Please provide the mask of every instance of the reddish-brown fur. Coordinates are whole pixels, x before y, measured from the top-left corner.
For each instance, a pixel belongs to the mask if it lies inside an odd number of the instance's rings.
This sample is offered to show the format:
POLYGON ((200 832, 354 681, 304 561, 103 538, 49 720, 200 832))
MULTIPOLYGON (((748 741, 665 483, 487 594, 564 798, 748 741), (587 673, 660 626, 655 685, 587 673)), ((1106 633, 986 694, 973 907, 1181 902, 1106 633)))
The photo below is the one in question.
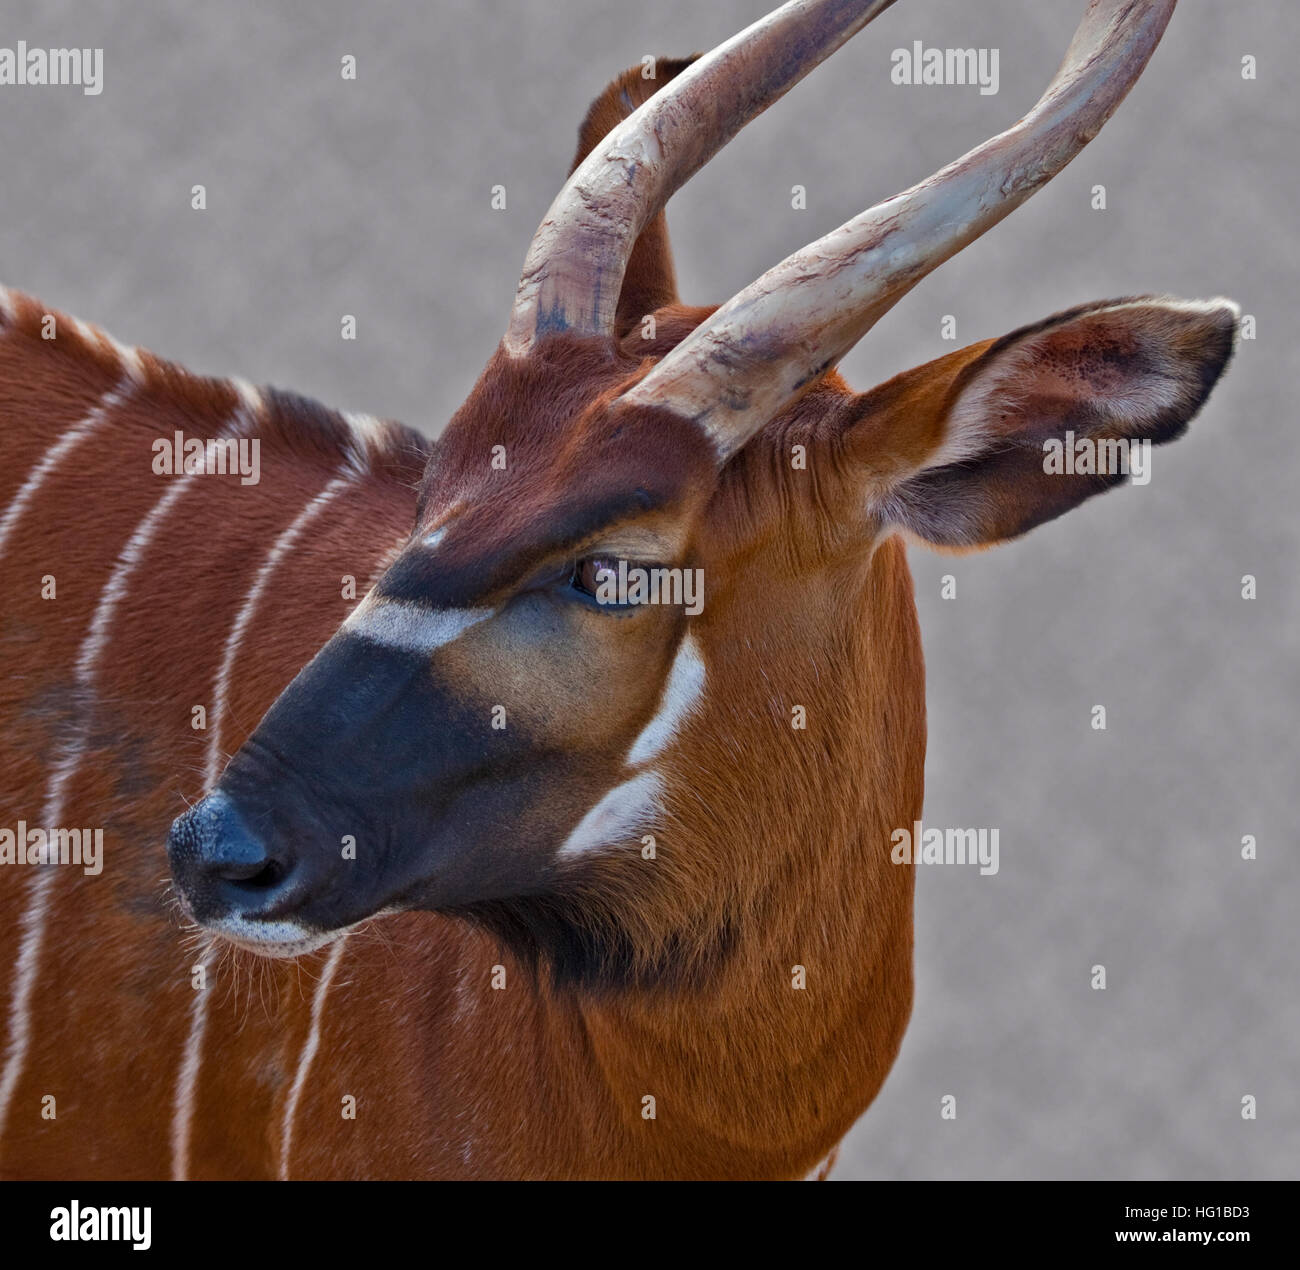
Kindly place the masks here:
MULTIPOLYGON (((735 577, 785 618, 767 625, 754 651, 783 688, 781 699, 750 703, 745 664, 717 661, 716 696, 738 703, 730 735, 744 738, 755 773, 789 768, 788 704, 800 701, 823 724, 801 777, 812 796, 792 808, 781 785, 707 778, 735 770, 704 736, 691 773, 700 800, 729 833, 680 863, 684 911, 652 914, 661 929, 699 919, 700 902, 748 915, 724 971, 700 996, 634 989, 608 1000, 538 987, 492 940, 461 923, 423 914, 389 918, 382 936, 353 940, 323 1023, 320 1066, 300 1105, 293 1176, 623 1176, 798 1176, 822 1159, 873 1095, 891 1064, 910 1008, 910 874, 871 849, 897 817, 842 803, 836 774, 856 766, 869 786, 912 789, 905 816, 919 815, 924 731, 920 654, 902 548, 894 543, 837 571, 813 596, 798 575, 784 582, 793 542, 772 534, 735 577), (855 590, 878 620, 873 631, 842 605, 855 590), (364 1110, 359 1126, 338 1117, 338 1099, 352 1092, 364 1110), (503 962, 519 992, 490 992, 490 968, 503 962), (809 991, 790 990, 793 965, 809 966, 809 991), (642 1093, 660 1100, 656 1122, 639 1118, 642 1093), (882 750, 873 736, 883 722, 893 743, 882 750), (848 680, 827 671, 860 666, 848 680)), ((221 642, 266 548, 340 462, 339 448, 297 438, 287 416, 279 444, 264 430, 262 495, 230 522, 220 516, 225 480, 196 481, 154 546, 112 631, 94 704, 69 701, 69 671, 118 552, 163 487, 139 480, 151 440, 175 425, 199 436, 215 433, 235 404, 228 388, 149 361, 149 387, 51 479, 41 513, 24 517, 2 561, 7 594, 36 596, 44 573, 56 575, 58 599, 15 605, 5 617, 3 822, 37 821, 58 731, 72 711, 90 708, 96 740, 69 794, 73 822, 108 826, 103 876, 61 872, 34 1016, 34 1042, 0 1146, 9 1176, 167 1176, 173 1095, 193 999, 190 954, 166 905, 162 840, 172 815, 202 791, 203 734, 189 731, 190 706, 207 699, 221 642), (56 1096, 57 1120, 40 1117, 43 1095, 56 1096)), ((218 975, 195 1122, 192 1176, 275 1176, 282 1105, 307 1032, 311 991, 326 954, 288 965, 231 953, 218 975)), ((413 468, 397 463, 366 481, 281 568, 241 662, 226 732, 231 751, 344 614, 340 576, 369 577, 409 530, 413 468)), ((0 338, 4 436, 36 432, 13 398, 43 360, 59 360, 69 417, 87 412, 110 377, 76 333, 39 341, 40 305, 24 300, 17 325, 0 338)), ((752 643, 747 606, 717 602, 700 636, 706 647, 752 643)), ((0 957, 15 965, 28 875, 6 870, 0 957)), ((799 407, 811 418, 836 384, 799 407)))
MULTIPOLYGON (((953 402, 996 350, 981 343, 856 397, 833 372, 802 394, 713 480, 706 445, 673 418, 636 415, 616 446, 607 429, 614 396, 711 312, 677 305, 661 220, 632 259, 618 343, 558 335, 518 363, 498 354, 448 432, 439 462, 469 476, 508 415, 516 490, 448 545, 474 577, 541 524, 563 498, 644 470, 673 494, 659 516, 716 586, 692 629, 708 669, 707 707, 689 718, 668 761, 669 804, 653 880, 614 857, 593 861, 575 899, 595 929, 615 921, 631 962, 619 981, 553 978, 470 921, 406 912, 350 936, 320 1017, 319 1047, 294 1117, 291 1156, 284 1158, 284 1112, 304 1057, 318 981, 334 949, 286 964, 227 950, 216 969, 194 1104, 187 1172, 194 1177, 800 1177, 824 1159, 876 1094, 896 1055, 912 1004, 912 868, 889 861, 890 831, 920 817, 925 743, 924 666, 902 540, 884 531, 885 508, 919 508, 911 482, 943 440, 953 402), (645 296, 659 305, 652 341, 636 329, 645 296), (807 731, 791 732, 792 707, 806 708, 807 731), (791 468, 792 446, 808 448, 807 468, 791 468), (357 1098, 356 1120, 339 1115, 346 1095, 357 1098)), ((174 1099, 192 1023, 194 952, 167 900, 163 843, 170 820, 204 790, 205 733, 190 731, 190 708, 210 700, 224 641, 269 547, 347 460, 352 439, 336 418, 282 399, 261 423, 263 484, 233 505, 227 478, 197 480, 153 539, 112 624, 91 697, 79 693, 73 669, 118 553, 167 487, 149 472, 149 442, 173 429, 214 436, 238 405, 232 389, 146 358, 145 385, 58 468, 0 556, 4 593, 0 824, 37 820, 64 743, 85 740, 64 823, 108 826, 103 876, 59 870, 31 1013, 31 1044, 0 1140, 0 1169, 10 1177, 167 1177, 173 1170, 174 1099), (58 599, 38 599, 44 574, 57 577, 58 599), (43 1096, 57 1098, 57 1119, 42 1118, 43 1096)), ((232 753, 352 606, 340 598, 340 577, 354 574, 360 597, 415 525, 421 446, 394 429, 350 489, 280 563, 240 654, 221 742, 232 753)), ((40 340, 41 305, 24 300, 0 333, 0 505, 6 505, 40 458, 121 376, 117 356, 60 319, 57 341, 40 340)), ((643 676, 596 685, 614 696, 621 737, 651 716, 667 668, 663 630, 646 626, 643 676)), ((1096 491, 1073 485, 1058 508, 1003 490, 980 541, 1008 536, 1096 491)), ((17 964, 34 870, 0 877, 2 965, 17 964)), ((446 654, 468 685, 528 669, 476 664, 472 640, 446 654)), ((600 136, 610 103, 636 83, 623 77, 590 116, 584 147, 600 136)), ((0 1017, 10 1017, 14 975, 0 977, 0 1017)))

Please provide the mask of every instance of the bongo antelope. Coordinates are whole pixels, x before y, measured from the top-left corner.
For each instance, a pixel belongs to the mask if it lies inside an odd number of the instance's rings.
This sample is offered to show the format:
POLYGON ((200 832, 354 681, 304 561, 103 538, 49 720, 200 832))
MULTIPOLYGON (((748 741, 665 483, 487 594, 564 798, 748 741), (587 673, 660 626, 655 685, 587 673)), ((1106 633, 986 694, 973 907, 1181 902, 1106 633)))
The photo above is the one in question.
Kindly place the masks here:
POLYGON ((1043 442, 1065 436, 1167 442, 1184 432, 1231 356, 1238 312, 1231 302, 1142 297, 1093 302, 949 354, 857 394, 834 366, 908 289, 1056 175, 1113 113, 1153 53, 1175 0, 1094 0, 1041 102, 1007 132, 794 254, 717 309, 679 302, 662 211, 669 197, 742 127, 893 0, 794 0, 704 57, 626 73, 597 100, 581 129, 577 163, 532 241, 502 343, 436 444, 394 424, 347 417, 285 393, 199 378, 56 314, 10 292, 0 312, 0 555, 4 581, 1 824, 104 827, 102 875, 49 862, 1 868, 0 1170, 16 1177, 801 1177, 825 1158, 873 1098, 893 1063, 912 1005, 912 868, 890 862, 891 831, 920 819, 925 733, 922 654, 903 540, 969 550, 1013 538, 1121 481, 1121 475, 1045 472, 1043 442), (261 440, 261 479, 151 472, 151 446, 174 434, 261 440), (597 601, 598 583, 618 564, 703 570, 704 607, 597 601), (187 943, 177 907, 204 935, 187 943))

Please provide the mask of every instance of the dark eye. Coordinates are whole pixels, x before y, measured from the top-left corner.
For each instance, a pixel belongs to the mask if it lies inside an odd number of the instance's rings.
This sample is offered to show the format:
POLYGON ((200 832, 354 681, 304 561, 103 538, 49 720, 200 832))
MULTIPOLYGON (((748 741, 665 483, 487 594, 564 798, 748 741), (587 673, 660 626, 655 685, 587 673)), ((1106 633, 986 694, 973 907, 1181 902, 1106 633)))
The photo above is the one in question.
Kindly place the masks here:
POLYGON ((616 586, 618 578, 618 560, 610 557, 591 557, 576 561, 569 581, 574 590, 593 598, 609 598, 614 602, 618 602, 610 588, 616 586), (605 585, 605 592, 599 592, 603 581, 605 585))

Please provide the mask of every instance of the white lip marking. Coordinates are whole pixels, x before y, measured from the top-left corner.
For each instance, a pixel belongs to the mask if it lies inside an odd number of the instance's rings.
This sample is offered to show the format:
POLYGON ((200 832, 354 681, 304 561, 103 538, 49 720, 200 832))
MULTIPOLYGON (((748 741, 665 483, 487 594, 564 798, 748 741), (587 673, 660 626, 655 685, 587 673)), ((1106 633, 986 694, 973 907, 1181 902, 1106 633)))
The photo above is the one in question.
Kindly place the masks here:
POLYGON ((633 743, 626 760, 629 765, 634 766, 650 761, 664 750, 674 738, 681 723, 696 706, 703 694, 706 672, 698 646, 693 636, 688 634, 682 641, 666 681, 657 712, 633 743))
POLYGON ((429 653, 455 640, 466 630, 492 616, 493 610, 489 608, 432 610, 407 602, 377 599, 372 592, 353 612, 343 624, 343 630, 355 636, 389 647, 420 653, 429 653))
POLYGON ((293 920, 262 922, 239 917, 228 917, 208 924, 206 929, 242 948, 271 958, 292 958, 314 951, 344 936, 350 927, 323 932, 312 930, 293 920))
POLYGON ((608 791, 585 815, 561 846, 557 854, 559 858, 576 856, 607 847, 633 836, 655 822, 659 814, 663 782, 657 773, 650 769, 608 791))

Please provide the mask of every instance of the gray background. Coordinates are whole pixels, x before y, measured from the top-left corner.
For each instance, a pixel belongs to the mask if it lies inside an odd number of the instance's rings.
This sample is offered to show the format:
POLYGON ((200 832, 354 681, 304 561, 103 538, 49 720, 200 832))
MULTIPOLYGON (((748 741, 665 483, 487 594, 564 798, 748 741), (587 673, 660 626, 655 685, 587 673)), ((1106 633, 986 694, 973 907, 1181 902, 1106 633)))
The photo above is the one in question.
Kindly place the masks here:
MULTIPOLYGON (((1295 773, 1297 444, 1288 351, 1294 338, 1297 249, 1291 79, 1300 55, 1292 4, 1185 0, 1144 78, 1092 147, 1031 203, 912 293, 844 364, 859 388, 955 347, 939 339, 940 316, 956 315, 960 343, 995 335, 1081 301, 1146 291, 1234 296, 1260 325, 1186 439, 1156 453, 1151 485, 1110 493, 1012 546, 960 560, 912 552, 929 670, 928 824, 998 826, 1002 872, 933 867, 917 877, 917 1006, 899 1061, 874 1107, 849 1136, 837 1177, 1295 1177, 1298 1121, 1295 773), (1259 80, 1240 79, 1241 54, 1259 56, 1259 80), (1259 599, 1239 599, 1241 574, 1258 575, 1259 599), (1090 730, 1092 704, 1108 706, 1109 730, 1090 730), (1260 859, 1238 858, 1244 833, 1258 836, 1260 859), (1109 210, 1089 209, 1093 183, 1107 185, 1109 210), (958 599, 939 600, 939 578, 957 576, 958 599), (957 1096, 958 1120, 940 1120, 941 1095, 957 1096), (1258 1121, 1240 1119, 1241 1095, 1257 1096, 1258 1121), (1089 989, 1093 964, 1107 966, 1108 990, 1089 989)), ((607 78, 644 55, 706 49, 765 12, 766 0, 440 0, 436 3, 4 4, 0 44, 104 46, 106 89, 97 99, 73 89, 0 88, 0 280, 205 374, 239 374, 438 432, 501 335, 526 243, 563 177, 580 115, 607 78), (343 312, 358 316, 358 342, 339 341, 343 312), (192 184, 208 186, 208 212, 189 210, 192 184), (342 54, 358 56, 358 82, 339 79, 342 54), (508 211, 489 211, 490 187, 507 186, 508 211)), ((780 257, 1008 125, 1033 102, 1063 53, 1085 0, 903 0, 749 129, 671 204, 684 297, 720 302, 780 257), (912 43, 1000 48, 1001 91, 891 85, 889 52, 912 43), (794 183, 808 187, 807 211, 789 207, 794 183)))

